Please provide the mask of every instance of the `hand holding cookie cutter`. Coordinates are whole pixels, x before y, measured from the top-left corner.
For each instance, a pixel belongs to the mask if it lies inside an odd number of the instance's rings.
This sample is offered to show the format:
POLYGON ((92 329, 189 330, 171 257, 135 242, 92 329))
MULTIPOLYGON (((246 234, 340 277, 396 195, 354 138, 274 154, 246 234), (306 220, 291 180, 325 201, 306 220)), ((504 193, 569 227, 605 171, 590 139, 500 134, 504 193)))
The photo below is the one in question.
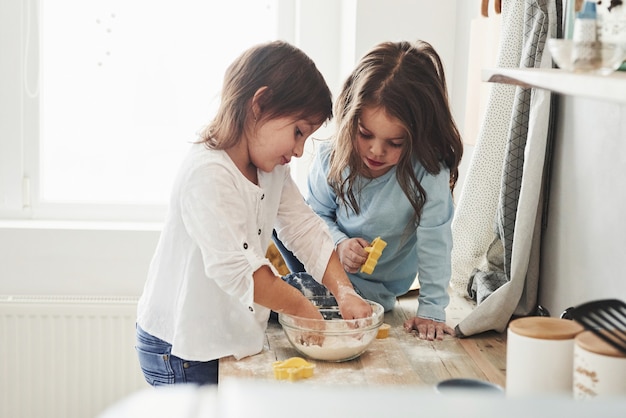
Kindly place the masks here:
POLYGON ((364 248, 369 254, 367 259, 360 269, 361 272, 368 274, 372 274, 377 263, 379 258, 382 254, 383 249, 386 247, 387 243, 379 237, 377 237, 372 241, 370 246, 364 248))

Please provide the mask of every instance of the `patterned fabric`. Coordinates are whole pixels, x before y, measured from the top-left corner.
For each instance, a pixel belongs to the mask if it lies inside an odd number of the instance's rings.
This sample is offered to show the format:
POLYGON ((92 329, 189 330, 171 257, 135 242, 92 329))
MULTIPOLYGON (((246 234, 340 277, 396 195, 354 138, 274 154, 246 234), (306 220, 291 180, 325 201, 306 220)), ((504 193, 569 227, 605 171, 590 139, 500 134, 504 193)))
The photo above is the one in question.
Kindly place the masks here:
MULTIPOLYGON (((499 174, 498 203, 491 221, 483 225, 482 229, 492 234, 489 242, 482 241, 482 251, 471 254, 475 265, 465 263, 464 268, 473 267, 467 282, 466 292, 477 301, 478 305, 457 327, 457 333, 466 336, 490 330, 504 331, 513 314, 527 314, 536 307, 541 211, 537 210, 542 204, 542 187, 545 157, 548 148, 549 118, 551 110, 551 95, 548 91, 517 87, 514 94, 506 135, 492 139, 495 145, 491 152, 475 153, 476 166, 486 155, 494 158, 503 146, 502 169, 499 174), (486 225, 492 225, 495 218, 495 233, 486 225)), ((560 23, 561 0, 528 0, 521 2, 512 0, 503 2, 503 36, 501 48, 509 51, 510 43, 517 44, 521 39, 519 60, 516 67, 526 68, 551 66, 551 62, 543 57, 543 50, 547 37, 555 37, 560 23)), ((464 240, 457 241, 457 237, 472 239, 463 228, 462 217, 455 220, 455 247, 464 240)), ((473 208, 474 216, 483 210, 483 204, 479 203, 473 208)), ((458 205, 463 204, 463 195, 458 205)), ((469 187, 467 181, 463 190, 469 187)), ((491 173, 492 181, 495 174, 491 173)))
MULTIPOLYGON (((487 101, 485 115, 480 128, 477 141, 455 212, 455 216, 452 225, 453 242, 451 288, 460 295, 465 296, 470 276, 476 267, 482 270, 488 269, 486 254, 494 239, 494 223, 498 204, 506 142, 515 93, 515 86, 504 84, 490 84, 490 94, 487 101)), ((500 68, 515 68, 519 66, 522 43, 522 32, 514 22, 523 22, 523 3, 518 1, 504 0, 502 9, 501 22, 501 37, 496 66, 500 68)))
POLYGON ((476 300, 478 304, 482 303, 486 298, 508 281, 507 276, 502 272, 483 272, 477 269, 474 269, 470 282, 467 289, 468 294, 472 299, 476 300))
MULTIPOLYGON (((531 106, 531 98, 533 90, 529 88, 518 88, 516 92, 510 128, 506 146, 504 167, 497 214, 497 226, 498 238, 502 241, 504 249, 504 271, 507 277, 511 275, 510 267, 515 225, 524 167, 524 156, 528 134, 528 125, 531 106)), ((549 26, 547 7, 548 0, 537 0, 526 7, 524 19, 524 42, 525 48, 521 67, 528 68, 536 68, 540 66, 549 26)))

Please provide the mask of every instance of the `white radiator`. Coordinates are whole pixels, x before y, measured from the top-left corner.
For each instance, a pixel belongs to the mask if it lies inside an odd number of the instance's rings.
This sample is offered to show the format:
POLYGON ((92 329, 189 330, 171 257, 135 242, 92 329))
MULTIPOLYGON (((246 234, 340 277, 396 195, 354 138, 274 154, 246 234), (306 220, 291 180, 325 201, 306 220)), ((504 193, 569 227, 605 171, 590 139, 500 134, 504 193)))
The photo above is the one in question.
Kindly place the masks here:
POLYGON ((0 296, 0 417, 21 418, 84 418, 95 417, 110 405, 136 391, 147 387, 140 369, 134 347, 135 337, 136 298, 74 297, 0 296))

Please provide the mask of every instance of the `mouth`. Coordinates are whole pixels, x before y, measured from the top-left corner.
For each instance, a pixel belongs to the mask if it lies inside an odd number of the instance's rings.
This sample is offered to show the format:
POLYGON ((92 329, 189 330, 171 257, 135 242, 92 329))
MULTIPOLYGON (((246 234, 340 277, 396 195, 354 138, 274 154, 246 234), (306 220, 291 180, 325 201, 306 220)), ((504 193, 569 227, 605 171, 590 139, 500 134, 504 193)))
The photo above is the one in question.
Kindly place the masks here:
POLYGON ((375 160, 369 159, 371 158, 366 158, 367 164, 372 167, 376 168, 380 167, 384 165, 384 162, 380 162, 375 160))
POLYGON ((291 161, 285 157, 282 157, 281 160, 281 164, 284 165, 289 163, 291 161))

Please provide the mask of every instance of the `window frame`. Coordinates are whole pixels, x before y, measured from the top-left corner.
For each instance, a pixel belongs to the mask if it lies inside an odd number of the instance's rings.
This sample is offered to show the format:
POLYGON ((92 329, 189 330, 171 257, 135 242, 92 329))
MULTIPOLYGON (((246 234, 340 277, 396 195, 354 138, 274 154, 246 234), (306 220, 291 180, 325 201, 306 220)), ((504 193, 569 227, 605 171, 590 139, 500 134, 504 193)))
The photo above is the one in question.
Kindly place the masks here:
MULTIPOLYGON (((40 0, 3 0, 0 4, 0 47, 3 61, 0 70, 0 219, 11 220, 109 221, 122 222, 161 222, 167 210, 167 204, 133 204, 48 202, 40 200, 40 117, 39 90, 40 76, 39 72, 40 30, 40 0)), ((298 0, 278 0, 278 38, 295 43, 296 20, 295 16, 298 11, 298 0)))

